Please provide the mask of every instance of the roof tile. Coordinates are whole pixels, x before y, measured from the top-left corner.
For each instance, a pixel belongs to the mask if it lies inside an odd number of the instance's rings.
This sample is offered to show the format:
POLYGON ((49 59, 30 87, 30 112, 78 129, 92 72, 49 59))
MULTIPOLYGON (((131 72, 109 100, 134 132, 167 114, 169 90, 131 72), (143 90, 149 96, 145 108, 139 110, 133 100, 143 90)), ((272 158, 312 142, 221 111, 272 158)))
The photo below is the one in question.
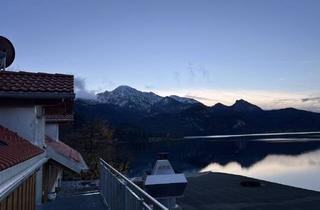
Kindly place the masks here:
POLYGON ((26 72, 18 71, 20 72, 8 71, 0 71, 0 91, 27 92, 47 92, 70 93, 74 93, 74 79, 73 75, 57 74, 40 73, 26 72))
POLYGON ((0 144, 0 158, 0 171, 13 166, 17 164, 27 160, 37 155, 42 154, 43 150, 36 146, 35 146, 25 139, 19 136, 14 132, 8 129, 3 127, 0 124, 0 144))

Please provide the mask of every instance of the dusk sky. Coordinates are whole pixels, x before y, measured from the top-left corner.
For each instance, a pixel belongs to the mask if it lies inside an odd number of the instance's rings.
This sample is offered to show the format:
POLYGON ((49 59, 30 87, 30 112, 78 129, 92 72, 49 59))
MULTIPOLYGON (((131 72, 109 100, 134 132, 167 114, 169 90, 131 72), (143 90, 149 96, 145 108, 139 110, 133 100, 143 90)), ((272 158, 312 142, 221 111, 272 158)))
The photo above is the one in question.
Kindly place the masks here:
POLYGON ((119 85, 128 85, 140 90, 154 92, 161 95, 169 95, 173 94, 195 98, 208 105, 220 102, 230 105, 237 99, 243 98, 266 109, 293 107, 316 111, 320 111, 320 0, 314 0, 219 0, 132 0, 128 1, 112 0, 12 0, 1 2, 0 18, 1 22, 0 35, 5 36, 13 42, 16 50, 16 59, 10 69, 15 70, 74 74, 77 80, 79 95, 83 95, 113 89, 119 85))

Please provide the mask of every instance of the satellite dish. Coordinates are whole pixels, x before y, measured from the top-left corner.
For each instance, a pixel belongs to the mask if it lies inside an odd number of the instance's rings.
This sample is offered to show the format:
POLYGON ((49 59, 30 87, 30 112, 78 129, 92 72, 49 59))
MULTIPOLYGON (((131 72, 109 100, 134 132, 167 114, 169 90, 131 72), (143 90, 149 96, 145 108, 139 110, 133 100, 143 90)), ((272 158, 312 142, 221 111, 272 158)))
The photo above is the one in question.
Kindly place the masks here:
POLYGON ((15 56, 15 52, 13 44, 6 38, 2 36, 0 36, 0 70, 5 70, 5 68, 9 66, 13 63, 15 56))

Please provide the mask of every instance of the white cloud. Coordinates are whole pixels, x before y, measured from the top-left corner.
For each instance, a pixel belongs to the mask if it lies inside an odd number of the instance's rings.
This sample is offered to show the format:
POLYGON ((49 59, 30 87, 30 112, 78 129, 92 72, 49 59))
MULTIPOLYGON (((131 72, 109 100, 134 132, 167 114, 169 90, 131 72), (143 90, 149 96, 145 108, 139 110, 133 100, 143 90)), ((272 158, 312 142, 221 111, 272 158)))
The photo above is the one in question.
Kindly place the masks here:
POLYGON ((87 90, 86 88, 85 79, 78 77, 76 77, 75 80, 75 86, 76 98, 93 99, 97 98, 96 97, 95 92, 94 90, 87 90))

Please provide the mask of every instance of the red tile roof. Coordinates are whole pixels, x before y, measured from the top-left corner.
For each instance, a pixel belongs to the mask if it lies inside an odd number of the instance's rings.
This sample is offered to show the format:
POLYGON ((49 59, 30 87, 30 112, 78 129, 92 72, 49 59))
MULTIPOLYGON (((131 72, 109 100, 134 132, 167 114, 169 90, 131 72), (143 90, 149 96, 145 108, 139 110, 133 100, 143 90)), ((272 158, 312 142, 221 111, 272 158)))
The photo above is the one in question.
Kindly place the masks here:
POLYGON ((15 132, 8 130, 10 129, 5 128, 0 125, 0 171, 1 171, 29 159, 44 152, 44 151, 39 148, 40 147, 35 146, 25 139, 19 136, 15 132))
POLYGON ((5 92, 30 92, 63 93, 74 93, 74 79, 73 75, 57 74, 40 73, 24 72, 18 71, 20 72, 8 71, 0 71, 0 91, 5 92))
POLYGON ((82 161, 82 158, 80 153, 69 146, 60 141, 56 141, 47 136, 45 141, 47 145, 51 146, 54 150, 62 155, 75 161, 79 163, 80 162, 82 161))

